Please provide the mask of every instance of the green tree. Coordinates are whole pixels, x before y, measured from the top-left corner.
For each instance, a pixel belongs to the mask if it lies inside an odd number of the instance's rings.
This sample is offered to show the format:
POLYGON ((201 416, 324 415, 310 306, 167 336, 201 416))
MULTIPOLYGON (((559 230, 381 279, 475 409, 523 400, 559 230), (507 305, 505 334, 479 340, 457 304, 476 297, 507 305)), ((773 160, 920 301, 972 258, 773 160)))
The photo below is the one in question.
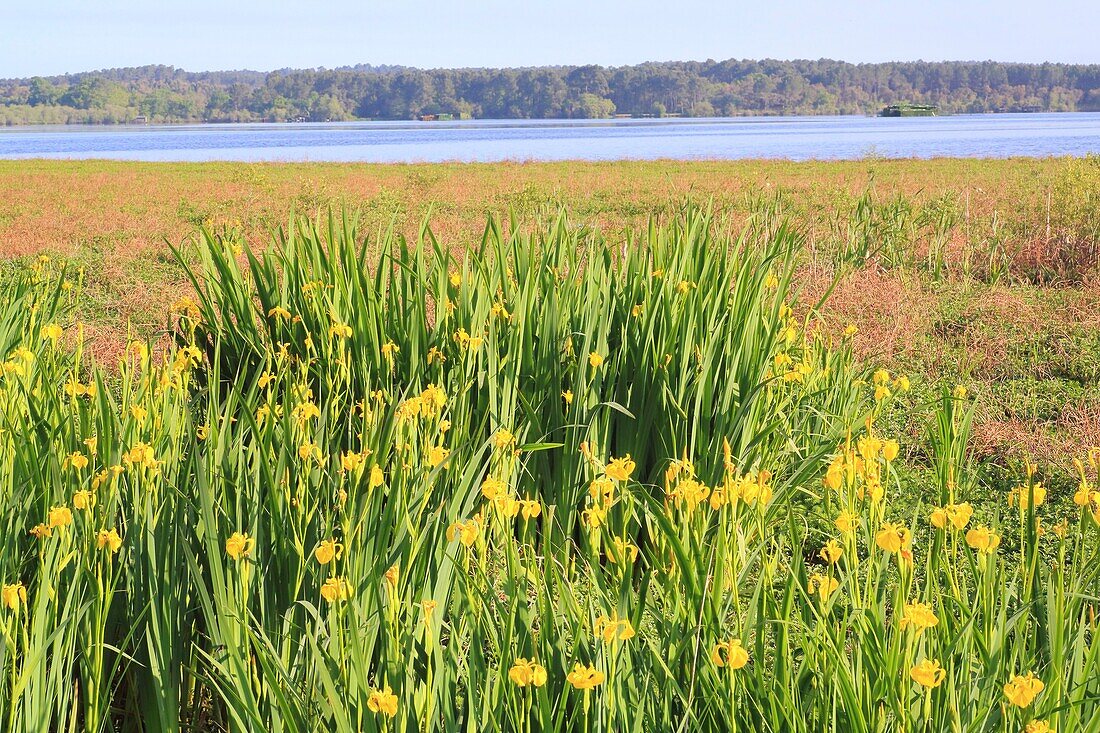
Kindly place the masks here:
POLYGON ((615 105, 611 100, 591 93, 582 93, 578 99, 570 100, 570 116, 585 119, 594 119, 609 118, 615 114, 615 105))
POLYGON ((35 77, 30 80, 29 86, 30 90, 28 99, 28 103, 33 106, 46 105, 56 105, 61 95, 61 90, 55 85, 49 81, 41 77, 35 77))

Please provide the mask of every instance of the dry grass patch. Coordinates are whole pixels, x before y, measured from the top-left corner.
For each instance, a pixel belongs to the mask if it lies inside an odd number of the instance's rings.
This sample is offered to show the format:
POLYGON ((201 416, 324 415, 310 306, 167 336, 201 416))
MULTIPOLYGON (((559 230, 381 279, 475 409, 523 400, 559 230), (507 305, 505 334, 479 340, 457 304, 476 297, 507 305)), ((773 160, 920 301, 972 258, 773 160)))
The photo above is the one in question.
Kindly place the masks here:
MULTIPOLYGON (((844 275, 823 306, 823 316, 830 332, 841 333, 849 324, 858 327, 853 340, 855 354, 861 361, 890 364, 920 348, 921 342, 929 333, 932 322, 928 295, 916 279, 902 271, 886 271, 876 267, 867 267, 844 275)), ((808 284, 802 295, 803 304, 812 305, 823 295, 831 280, 820 278, 808 284)))

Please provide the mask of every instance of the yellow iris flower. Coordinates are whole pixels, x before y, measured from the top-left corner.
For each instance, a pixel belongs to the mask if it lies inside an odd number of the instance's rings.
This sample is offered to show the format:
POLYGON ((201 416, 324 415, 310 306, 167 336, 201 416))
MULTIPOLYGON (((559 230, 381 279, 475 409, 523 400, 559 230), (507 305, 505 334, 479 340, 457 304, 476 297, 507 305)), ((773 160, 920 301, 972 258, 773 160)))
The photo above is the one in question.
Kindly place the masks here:
POLYGON ((314 551, 314 555, 317 562, 321 565, 326 565, 335 559, 339 559, 342 555, 344 546, 332 539, 322 541, 314 551))
POLYGON ((1011 681, 1005 684, 1003 689, 1006 697, 1013 705, 1022 708, 1028 707, 1043 690, 1046 685, 1030 672, 1026 675, 1015 675, 1011 681))
POLYGON ((2 605, 12 611, 17 611, 20 607, 27 605, 27 594, 25 586, 20 582, 13 584, 5 584, 0 592, 0 601, 2 601, 2 605))
POLYGON ((320 591, 323 598, 330 603, 334 603, 338 601, 344 601, 351 597, 352 591, 350 586, 344 578, 332 577, 325 581, 322 585, 320 591))
POLYGON ((74 508, 85 511, 90 510, 96 505, 96 497, 94 493, 88 490, 79 490, 74 494, 72 499, 74 508))
POLYGON ((508 673, 511 680, 519 687, 525 687, 529 685, 535 687, 541 687, 547 683, 547 673, 545 668, 534 660, 520 657, 516 659, 508 673))
POLYGON ((919 634, 924 630, 936 626, 939 622, 938 618, 930 606, 922 602, 915 602, 906 605, 904 613, 900 623, 900 629, 910 628, 919 634))
POLYGON ((966 541, 969 546, 982 554, 988 555, 995 551, 999 545, 1001 540, 1000 535, 986 526, 982 525, 969 530, 966 535, 966 541))
POLYGON ((71 510, 67 507, 63 506, 57 506, 50 509, 48 513, 47 520, 49 528, 63 528, 72 524, 73 518, 71 510))
POLYGON ((612 458, 605 469, 605 474, 614 481, 620 482, 624 482, 628 481, 636 466, 635 462, 631 458, 629 453, 623 457, 619 458, 612 458))
POLYGON ((825 544, 819 552, 819 557, 823 560, 830 564, 836 564, 843 555, 843 549, 837 540, 832 539, 825 544))
POLYGON ((910 544, 911 538, 911 534, 909 530, 903 526, 892 523, 884 523, 876 535, 876 543, 880 548, 889 553, 894 554, 899 553, 910 544))
POLYGON ((106 550, 112 554, 117 553, 122 545, 122 539, 116 529, 100 530, 96 536, 96 543, 97 549, 106 550))
POLYGON ((382 690, 375 689, 371 692, 367 703, 368 709, 376 714, 380 714, 391 718, 396 716, 398 707, 398 700, 387 684, 382 690))
POLYGON ((606 679, 604 673, 599 671, 593 666, 586 666, 579 663, 576 663, 573 669, 567 676, 567 680, 574 688, 582 690, 590 690, 602 684, 606 679))
POLYGON ((238 561, 248 557, 252 552, 255 546, 255 540, 244 533, 239 532, 235 532, 226 540, 225 549, 228 556, 232 559, 238 561))
POLYGON ((736 670, 743 668, 749 662, 749 654, 743 647, 740 639, 736 638, 728 641, 718 642, 711 652, 711 660, 716 666, 736 670))
POLYGON ((922 686, 928 688, 933 688, 937 687, 942 683, 946 676, 946 672, 936 660, 925 659, 910 669, 910 678, 922 686))

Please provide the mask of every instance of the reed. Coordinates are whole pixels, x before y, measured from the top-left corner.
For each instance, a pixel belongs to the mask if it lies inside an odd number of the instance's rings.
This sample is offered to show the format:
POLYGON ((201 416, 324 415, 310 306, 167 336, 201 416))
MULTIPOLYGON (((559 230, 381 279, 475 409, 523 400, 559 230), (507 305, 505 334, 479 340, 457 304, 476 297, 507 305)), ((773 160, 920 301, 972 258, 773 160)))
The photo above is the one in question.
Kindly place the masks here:
POLYGON ((927 431, 941 500, 934 508, 899 500, 899 437, 884 434, 882 415, 909 380, 854 364, 849 336, 832 341, 816 325, 815 311, 796 319, 791 281, 805 244, 772 204, 761 204, 737 237, 695 207, 613 243, 561 216, 535 229, 489 220, 479 244, 457 256, 424 225, 413 242, 390 230, 365 238, 348 217, 293 221, 255 254, 234 229, 203 230, 195 249, 176 253, 196 292, 174 306, 173 344, 161 355, 134 341, 115 373, 88 364, 70 308, 81 283, 49 261, 6 282, 0 317, 3 373, 0 395, 0 631, 0 731, 751 730, 1097 730, 1099 674, 1095 641, 1100 450, 1081 458, 1078 523, 1042 525, 1045 490, 1029 472, 1006 504, 967 505, 977 472, 968 445, 973 406, 964 389, 943 388, 927 431))

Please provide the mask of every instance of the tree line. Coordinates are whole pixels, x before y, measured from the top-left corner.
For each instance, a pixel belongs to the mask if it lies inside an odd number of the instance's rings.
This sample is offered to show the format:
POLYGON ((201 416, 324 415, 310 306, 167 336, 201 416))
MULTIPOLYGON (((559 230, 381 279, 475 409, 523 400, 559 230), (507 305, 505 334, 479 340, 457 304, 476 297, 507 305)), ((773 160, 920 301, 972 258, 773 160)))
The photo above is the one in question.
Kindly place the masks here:
POLYGON ((615 115, 648 116, 715 116, 805 114, 871 114, 892 103, 932 104, 945 114, 1008 111, 1069 111, 1100 110, 1100 65, 1030 64, 990 62, 902 62, 855 64, 831 60, 729 60, 721 61, 648 63, 618 67, 592 65, 493 69, 430 69, 363 65, 333 69, 195 72, 159 65, 0 81, 0 124, 183 122, 330 121, 356 119, 408 120, 434 115, 461 118, 605 118, 615 115))

